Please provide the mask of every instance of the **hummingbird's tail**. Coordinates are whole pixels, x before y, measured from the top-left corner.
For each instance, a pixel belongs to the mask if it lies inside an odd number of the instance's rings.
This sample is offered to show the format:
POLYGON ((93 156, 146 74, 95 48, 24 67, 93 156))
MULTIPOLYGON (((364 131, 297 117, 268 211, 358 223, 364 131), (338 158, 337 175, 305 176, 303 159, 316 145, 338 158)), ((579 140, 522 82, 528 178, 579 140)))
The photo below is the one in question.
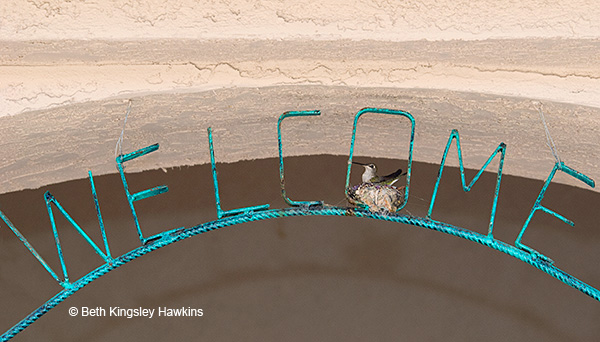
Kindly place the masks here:
POLYGON ((398 169, 398 170, 390 174, 383 177, 383 181, 392 180, 392 179, 396 179, 406 174, 405 172, 404 174, 402 169, 398 169))

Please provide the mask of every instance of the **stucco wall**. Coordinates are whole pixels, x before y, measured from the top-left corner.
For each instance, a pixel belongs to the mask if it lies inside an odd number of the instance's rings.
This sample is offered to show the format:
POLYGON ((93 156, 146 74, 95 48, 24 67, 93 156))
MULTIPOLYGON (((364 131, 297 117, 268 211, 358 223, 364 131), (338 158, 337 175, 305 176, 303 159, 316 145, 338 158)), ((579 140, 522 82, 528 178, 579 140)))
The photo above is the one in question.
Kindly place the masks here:
MULTIPOLYGON (((284 110, 323 109, 323 114, 348 119, 363 106, 385 106, 419 113, 418 122, 432 124, 419 126, 418 133, 439 138, 420 140, 415 157, 424 162, 438 162, 447 136, 454 127, 482 146, 469 151, 467 167, 479 168, 499 141, 510 141, 508 173, 542 179, 549 173, 543 161, 553 165, 533 101, 543 101, 553 135, 565 161, 582 172, 599 179, 596 135, 600 130, 600 53, 600 6, 584 1, 472 1, 451 2, 427 1, 394 3, 370 1, 231 2, 161 1, 3 1, 0 6, 0 127, 2 131, 0 169, 5 179, 1 193, 85 176, 84 168, 101 173, 114 172, 111 154, 121 127, 127 99, 135 99, 132 119, 127 138, 132 149, 160 141, 168 151, 190 149, 189 139, 176 135, 171 121, 202 135, 208 123, 227 132, 259 122, 265 125, 265 135, 252 137, 265 144, 242 145, 243 139, 226 141, 228 151, 243 151, 220 154, 223 162, 275 156, 273 123, 284 110), (285 94, 308 94, 304 101, 278 100, 277 87, 285 94), (205 107, 200 101, 217 101, 213 107, 205 107), (359 103, 343 96, 357 96, 359 103), (478 94, 491 95, 482 101, 478 94), (313 86, 327 90, 314 92, 313 86)), ((300 144, 292 154, 345 153, 350 126, 339 128, 316 149, 300 144)), ((152 162, 139 161, 139 169, 207 163, 207 154, 189 152, 152 162)), ((366 154, 381 157, 396 157, 384 143, 367 140, 366 154)))
POLYGON ((598 38, 600 29, 600 10, 596 3, 582 0, 474 1, 445 1, 429 0, 393 2, 368 0, 286 1, 269 0, 247 1, 202 1, 184 0, 164 1, 114 0, 110 1, 8 0, 0 3, 0 18, 2 22, 0 39, 11 40, 111 39, 190 38, 194 39, 223 38, 296 39, 300 38, 319 39, 372 39, 389 41, 426 40, 516 38, 598 38))

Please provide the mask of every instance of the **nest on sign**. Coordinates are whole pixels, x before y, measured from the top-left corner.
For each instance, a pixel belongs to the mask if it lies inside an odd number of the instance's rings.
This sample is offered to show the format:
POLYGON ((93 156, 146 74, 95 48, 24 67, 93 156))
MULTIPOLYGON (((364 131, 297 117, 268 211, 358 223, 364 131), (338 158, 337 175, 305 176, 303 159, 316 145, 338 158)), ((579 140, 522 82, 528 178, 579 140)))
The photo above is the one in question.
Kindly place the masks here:
POLYGON ((356 205, 360 205, 368 207, 371 212, 385 212, 394 213, 401 207, 404 202, 404 186, 397 188, 391 185, 368 183, 363 183, 347 189, 347 198, 350 203, 356 205))

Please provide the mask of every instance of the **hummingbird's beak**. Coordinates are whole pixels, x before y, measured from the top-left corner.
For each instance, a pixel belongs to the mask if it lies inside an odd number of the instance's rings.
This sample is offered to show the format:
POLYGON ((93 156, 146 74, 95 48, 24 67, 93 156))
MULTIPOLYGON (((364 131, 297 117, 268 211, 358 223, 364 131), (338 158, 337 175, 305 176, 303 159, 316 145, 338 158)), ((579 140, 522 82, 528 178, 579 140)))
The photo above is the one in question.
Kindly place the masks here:
POLYGON ((352 164, 362 165, 363 166, 368 165, 363 163, 353 161, 352 164))

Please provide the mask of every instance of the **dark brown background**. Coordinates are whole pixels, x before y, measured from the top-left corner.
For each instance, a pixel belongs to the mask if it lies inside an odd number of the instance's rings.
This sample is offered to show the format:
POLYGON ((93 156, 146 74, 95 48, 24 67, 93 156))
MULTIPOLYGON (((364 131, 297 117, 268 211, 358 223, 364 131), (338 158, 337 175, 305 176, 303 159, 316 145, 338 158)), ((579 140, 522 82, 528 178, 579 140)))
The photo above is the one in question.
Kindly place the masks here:
MULTIPOLYGON (((166 340, 247 341, 376 340, 463 341, 596 341, 600 335, 600 303, 528 265, 506 255, 462 239, 411 226, 373 220, 343 217, 296 217, 249 223, 210 232, 167 246, 108 273, 69 298, 17 336, 14 341, 153 341, 166 340), (180 307, 203 308, 204 317, 173 318, 69 317, 69 307, 135 308, 180 307)), ((574 228, 538 211, 522 241, 554 259, 557 266, 595 287, 600 287, 599 193, 552 183, 543 203, 577 223, 574 228)), ((135 204, 146 237, 167 229, 190 226, 216 219, 210 167, 200 166, 127 175, 132 192, 163 184, 170 186, 170 192, 135 204)), ((42 194, 48 189, 98 244, 102 244, 87 179, 83 179, 38 189, 0 195, 0 209, 6 214, 59 274, 60 267, 42 194)), ((4 224, 0 225, 0 331, 5 331, 61 289, 4 224)), ((285 207, 280 195, 277 158, 218 165, 223 210, 266 203, 276 207, 285 207)), ((286 178, 289 197, 295 200, 324 200, 330 204, 345 205, 343 190, 347 157, 312 156, 286 158, 286 178)), ((462 193, 457 169, 446 168, 432 218, 486 233, 496 174, 485 173, 470 193, 462 193)), ((118 174, 94 178, 113 256, 117 256, 140 245, 118 174)), ((542 185, 540 181, 503 176, 494 236, 512 245, 542 185)), ((70 276, 73 281, 101 264, 101 260, 62 218, 56 217, 70 276)), ((439 166, 417 163, 413 167, 411 198, 406 210, 413 215, 425 216, 439 166)), ((405 161, 377 160, 382 174, 406 165, 405 161)), ((355 168, 352 182, 358 182, 361 169, 355 168)), ((476 171, 468 170, 466 179, 471 180, 476 171)))

